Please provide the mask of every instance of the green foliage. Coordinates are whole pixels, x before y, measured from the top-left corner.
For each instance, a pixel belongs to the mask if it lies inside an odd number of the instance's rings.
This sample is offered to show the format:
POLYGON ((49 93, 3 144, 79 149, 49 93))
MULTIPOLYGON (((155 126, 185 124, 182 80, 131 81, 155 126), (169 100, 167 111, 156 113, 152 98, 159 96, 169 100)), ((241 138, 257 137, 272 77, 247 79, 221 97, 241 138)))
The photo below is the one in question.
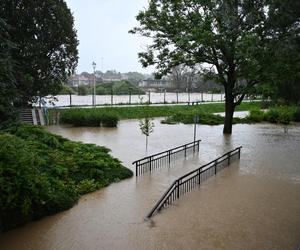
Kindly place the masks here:
POLYGON ((88 86, 83 85, 79 85, 78 88, 78 95, 87 95, 90 91, 88 86))
POLYGON ((67 124, 71 124, 75 126, 89 126, 96 127, 100 126, 107 127, 116 127, 118 123, 119 119, 118 116, 112 113, 107 112, 101 112, 102 109, 68 109, 70 110, 66 110, 61 114, 60 118, 60 122, 63 123, 67 124))
POLYGON ((132 172, 121 165, 119 161, 108 154, 109 150, 105 147, 101 147, 91 144, 84 144, 77 142, 73 142, 56 135, 51 134, 42 128, 30 125, 16 125, 0 133, 0 231, 9 229, 32 220, 70 208, 76 203, 81 194, 94 191, 111 183, 132 176, 132 172))
POLYGON ((37 96, 46 96, 50 94, 57 94, 62 86, 62 82, 66 82, 68 77, 73 71, 77 64, 78 56, 77 48, 78 42, 71 12, 64 0, 43 0, 39 1, 33 0, 20 1, 2 0, 0 3, 0 15, 7 23, 10 28, 8 31, 11 41, 16 46, 9 51, 11 58, 15 63, 14 77, 17 83, 14 95, 19 98, 14 104, 19 104, 28 105, 28 101, 34 101, 37 96))
POLYGON ((140 120, 139 125, 141 131, 144 135, 148 137, 154 130, 153 129, 155 125, 154 124, 151 118, 147 117, 146 117, 142 120, 140 120))
POLYGON ((74 89, 69 86, 65 85, 63 85, 62 88, 58 94, 60 95, 75 94, 75 93, 74 89))
POLYGON ((223 123, 225 118, 218 115, 216 115, 209 113, 207 113, 202 111, 198 112, 192 111, 181 111, 183 112, 179 112, 174 115, 167 118, 163 123, 170 124, 179 123, 190 124, 194 123, 194 118, 196 115, 199 116, 199 120, 198 123, 200 124, 213 125, 218 125, 223 123))
MULTIPOLYGON (((60 118, 60 122, 63 123, 72 124, 76 126, 99 126, 101 116, 105 115, 111 116, 110 120, 117 117, 120 119, 139 119, 147 117, 164 117, 173 115, 183 111, 190 111, 210 113, 220 112, 224 112, 224 105, 221 103, 215 103, 213 104, 207 104, 191 106, 184 105, 164 106, 143 106, 121 107, 114 107, 92 108, 76 108, 61 110, 60 118)), ((257 102, 246 102, 238 106, 236 110, 241 111, 248 110, 254 107, 259 107, 261 103, 257 102)), ((49 110, 52 114, 58 110, 49 110)))
POLYGON ((265 121, 273 123, 288 124, 292 121, 296 122, 300 121, 300 107, 294 106, 274 106, 267 111, 265 112, 261 111, 258 109, 254 109, 250 111, 250 114, 247 118, 249 122, 258 122, 265 121))
POLYGON ((112 93, 115 95, 126 95, 130 94, 130 93, 134 95, 141 94, 145 94, 145 92, 141 89, 135 85, 129 82, 129 81, 124 80, 122 81, 114 82, 110 82, 102 83, 97 85, 96 90, 97 95, 109 95, 112 93))
POLYGON ((293 120, 296 122, 300 122, 300 107, 295 107, 294 109, 293 116, 293 120))
POLYGON ((250 112, 249 119, 251 119, 251 121, 256 122, 261 122, 265 119, 265 115, 263 111, 262 111, 258 108, 253 108, 255 109, 251 109, 250 112))
POLYGON ((12 102, 15 98, 16 87, 14 75, 14 68, 15 64, 11 56, 11 51, 15 48, 15 44, 10 40, 12 40, 9 34, 9 27, 5 21, 0 17, 0 42, 1 46, 0 47, 0 128, 16 120, 16 115, 15 110, 13 110, 12 102))
POLYGON ((153 43, 147 47, 147 51, 139 53, 140 61, 144 67, 155 65, 159 76, 170 73, 174 66, 185 65, 192 68, 204 64, 200 69, 207 79, 215 80, 223 85, 226 93, 226 116, 223 133, 231 133, 232 111, 242 102, 244 95, 252 92, 253 86, 265 82, 273 82, 274 78, 278 79, 281 74, 289 80, 292 86, 299 82, 299 20, 299 1, 266 1, 262 0, 254 1, 237 1, 223 0, 217 1, 195 0, 186 1, 182 0, 174 1, 150 0, 147 8, 139 12, 136 18, 140 25, 129 32, 153 38, 153 43), (288 52, 289 58, 284 55, 288 52), (287 77, 293 75, 298 77, 287 77))

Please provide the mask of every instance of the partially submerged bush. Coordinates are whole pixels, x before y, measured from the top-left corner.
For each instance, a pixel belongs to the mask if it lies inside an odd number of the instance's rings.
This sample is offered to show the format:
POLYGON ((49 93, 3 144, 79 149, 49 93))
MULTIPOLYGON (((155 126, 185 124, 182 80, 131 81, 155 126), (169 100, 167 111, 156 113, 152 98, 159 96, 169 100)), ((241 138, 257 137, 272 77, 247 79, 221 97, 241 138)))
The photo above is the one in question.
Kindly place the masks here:
POLYGON ((71 124, 75 126, 86 126, 97 127, 101 126, 106 127, 116 127, 118 123, 119 119, 117 115, 109 113, 104 113, 99 110, 95 109, 71 109, 67 110, 64 110, 61 114, 60 118, 60 122, 66 124, 71 124))
POLYGON ((81 194, 94 191, 111 183, 132 176, 132 171, 122 166, 120 162, 108 154, 109 150, 105 147, 101 147, 91 144, 84 144, 77 142, 73 142, 59 136, 51 134, 40 127, 29 125, 18 125, 0 133, 0 231, 10 229, 26 222, 70 208, 76 203, 81 194))
POLYGON ((265 119, 265 115, 263 111, 262 111, 258 108, 254 108, 250 110, 250 113, 248 117, 246 117, 250 120, 248 121, 255 122, 261 122, 265 119))

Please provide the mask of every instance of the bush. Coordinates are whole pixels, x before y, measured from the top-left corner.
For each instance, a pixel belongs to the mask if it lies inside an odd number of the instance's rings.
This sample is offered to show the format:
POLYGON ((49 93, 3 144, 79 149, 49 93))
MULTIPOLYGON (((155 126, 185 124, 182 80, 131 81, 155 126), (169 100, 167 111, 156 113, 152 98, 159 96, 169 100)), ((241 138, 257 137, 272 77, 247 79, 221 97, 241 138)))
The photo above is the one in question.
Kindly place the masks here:
POLYGON ((62 112, 60 118, 60 122, 64 124, 71 124, 75 126, 83 126, 100 127, 98 126, 107 127, 116 127, 118 123, 119 119, 117 115, 109 113, 110 112, 104 113, 103 113, 101 109, 70 109, 62 112))
POLYGON ((292 116, 293 121, 298 122, 300 122, 300 107, 295 107, 293 111, 293 118, 292 116))
POLYGON ((268 121, 272 123, 277 123, 279 118, 279 116, 280 114, 278 109, 273 108, 268 111, 266 116, 268 121))
POLYGON ((112 157, 108 154, 109 150, 105 147, 101 147, 91 144, 85 144, 70 141, 59 136, 54 135, 37 126, 23 124, 15 126, 0 132, 0 231, 7 230, 29 221, 67 209, 73 206, 81 195, 98 189, 116 181, 132 176, 132 171, 122 166, 120 162, 112 157))
POLYGON ((184 112, 179 112, 169 117, 165 120, 164 119, 163 123, 172 124, 181 122, 182 123, 186 124, 190 124, 194 123, 194 117, 198 115, 199 119, 198 123, 202 124, 213 125, 218 125, 223 123, 224 122, 224 118, 218 115, 202 112, 196 112, 186 111, 184 112))
POLYGON ((261 122, 265 119, 265 115, 263 111, 262 112, 259 108, 255 108, 250 110, 250 114, 247 118, 252 122, 261 122))

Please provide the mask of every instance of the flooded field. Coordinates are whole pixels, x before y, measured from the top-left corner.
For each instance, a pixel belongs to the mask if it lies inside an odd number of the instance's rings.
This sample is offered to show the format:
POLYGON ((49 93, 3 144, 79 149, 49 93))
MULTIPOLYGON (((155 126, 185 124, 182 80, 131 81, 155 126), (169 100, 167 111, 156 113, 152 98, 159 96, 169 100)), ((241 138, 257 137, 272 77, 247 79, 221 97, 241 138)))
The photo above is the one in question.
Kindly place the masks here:
MULTIPOLYGON (((0 249, 134 249, 296 249, 300 243, 300 125, 290 126, 287 134, 281 126, 266 124, 256 125, 234 125, 232 136, 223 136, 221 126, 213 126, 197 125, 198 138, 202 140, 199 153, 189 155, 186 159, 181 158, 153 173, 148 173, 138 178, 132 178, 112 185, 99 191, 83 196, 79 203, 70 210, 30 223, 25 226, 0 235, 0 249), (227 168, 205 182, 197 189, 191 192, 157 215, 150 221, 144 221, 145 216, 174 179, 238 146, 243 146, 240 161, 236 161, 227 168)), ((154 133, 149 136, 148 152, 145 151, 145 139, 139 130, 138 121, 120 121, 118 128, 71 128, 60 126, 50 126, 48 130, 73 140, 104 145, 112 149, 111 154, 123 161, 124 165, 133 170, 132 162, 148 154, 155 153, 193 141, 193 125, 164 125, 155 119, 154 133)))

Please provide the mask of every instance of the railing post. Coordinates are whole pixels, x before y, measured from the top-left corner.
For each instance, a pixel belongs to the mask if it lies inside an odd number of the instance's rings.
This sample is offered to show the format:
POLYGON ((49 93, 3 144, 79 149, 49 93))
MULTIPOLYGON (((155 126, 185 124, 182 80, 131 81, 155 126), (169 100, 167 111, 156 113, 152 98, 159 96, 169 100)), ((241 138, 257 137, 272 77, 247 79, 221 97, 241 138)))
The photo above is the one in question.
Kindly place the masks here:
POLYGON ((230 155, 232 154, 228 153, 228 166, 230 163, 230 155))
POLYGON ((198 148, 198 153, 199 151, 199 145, 200 141, 198 139, 198 146, 197 144, 198 148))
POLYGON ((169 150, 168 153, 168 161, 170 165, 171 159, 171 150, 169 150))
POLYGON ((201 170, 199 170, 198 173, 198 182, 199 186, 201 182, 200 176, 201 178, 201 170))
POLYGON ((184 146, 185 158, 186 156, 186 145, 184 145, 184 146))
POLYGON ((239 148, 238 153, 238 157, 240 160, 240 152, 241 148, 239 148))
POLYGON ((217 173, 217 161, 214 162, 215 170, 215 176, 217 173))
POLYGON ((136 162, 136 176, 138 176, 138 162, 136 162))
POLYGON ((179 188, 179 180, 177 180, 177 198, 178 200, 180 195, 179 188))
POLYGON ((149 157, 150 161, 149 163, 150 169, 150 173, 152 170, 152 160, 150 155, 150 159, 149 157))

